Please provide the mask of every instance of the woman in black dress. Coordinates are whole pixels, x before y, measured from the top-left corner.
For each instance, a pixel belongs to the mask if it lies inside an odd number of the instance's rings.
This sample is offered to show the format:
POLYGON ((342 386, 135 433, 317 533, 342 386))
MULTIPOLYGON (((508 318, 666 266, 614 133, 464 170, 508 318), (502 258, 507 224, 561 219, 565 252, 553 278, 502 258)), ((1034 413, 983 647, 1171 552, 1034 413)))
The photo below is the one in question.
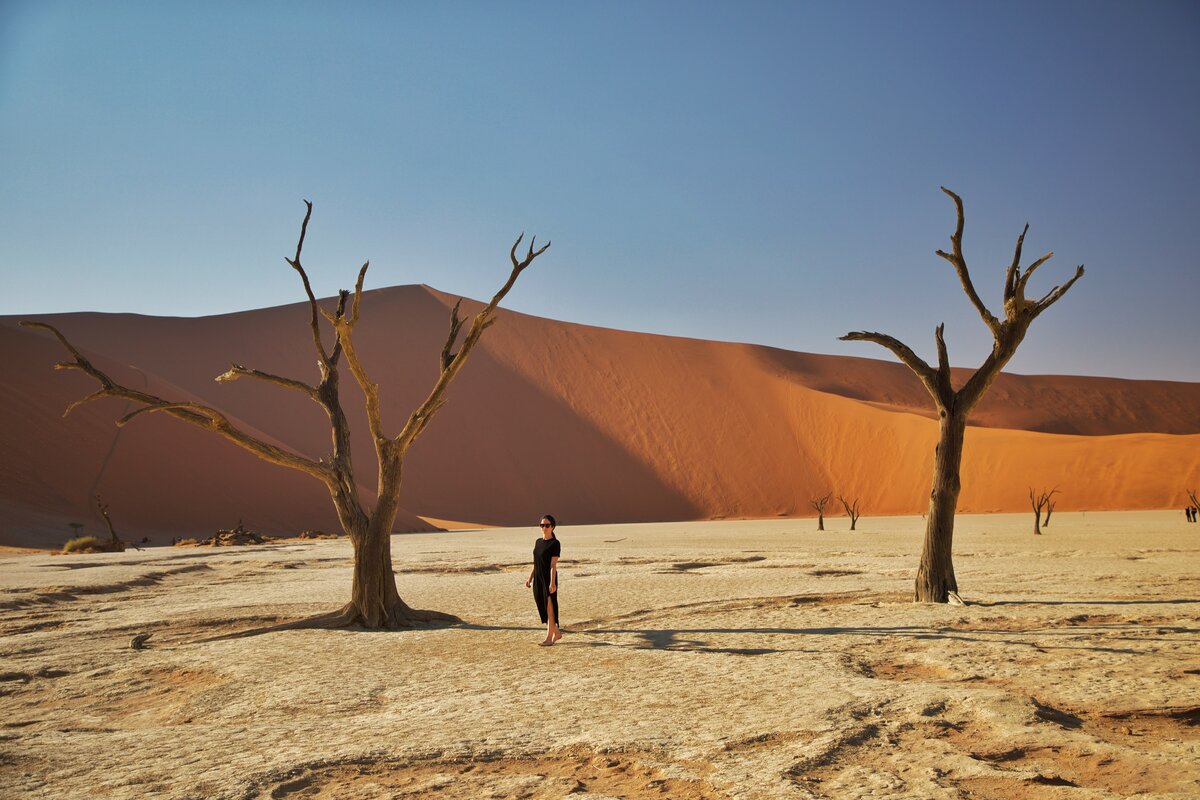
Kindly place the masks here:
POLYGON ((541 536, 535 543, 533 554, 533 566, 525 587, 532 587, 534 596, 542 622, 547 624, 547 636, 540 646, 552 646, 563 636, 559 627, 557 592, 557 565, 561 551, 561 546, 554 534, 557 520, 551 515, 546 515, 540 520, 541 536))

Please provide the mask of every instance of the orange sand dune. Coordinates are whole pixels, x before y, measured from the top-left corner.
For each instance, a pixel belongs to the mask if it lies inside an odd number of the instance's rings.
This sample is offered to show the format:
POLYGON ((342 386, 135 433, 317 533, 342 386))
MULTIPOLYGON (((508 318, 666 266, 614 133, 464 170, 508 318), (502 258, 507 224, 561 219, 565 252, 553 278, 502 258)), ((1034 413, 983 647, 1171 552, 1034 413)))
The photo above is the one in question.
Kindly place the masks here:
MULTIPOLYGON (((614 331, 503 311, 453 388, 447 405, 408 457, 397 530, 429 530, 421 517, 506 525, 526 523, 549 511, 569 523, 807 514, 809 498, 830 490, 861 499, 867 515, 923 512, 936 433, 922 387, 902 365, 869 359, 801 354, 763 347, 614 331)), ((337 526, 325 489, 309 477, 262 463, 229 444, 170 418, 141 417, 119 432, 113 425, 124 404, 102 400, 59 420, 63 407, 93 389, 84 375, 50 371, 62 354, 51 337, 15 327, 16 317, 0 318, 0 347, 15 371, 0 395, 4 451, 0 543, 57 545, 72 520, 97 529, 88 499, 99 488, 122 531, 193 535, 238 522, 271 534, 337 526)), ((1029 486, 1061 488, 1061 510, 1182 507, 1185 488, 1200 487, 1200 384, 1006 374, 995 383, 967 437, 962 508, 975 511, 1023 510, 1029 486)), ((85 313, 43 316, 107 366, 133 365, 123 374, 171 398, 193 397, 218 407, 241 423, 299 452, 317 456, 329 450, 328 425, 319 407, 300 395, 251 380, 219 385, 212 380, 233 362, 308 381, 316 374, 305 303, 195 319, 85 313)), ((420 285, 373 290, 365 295, 357 342, 371 375, 382 386, 385 426, 395 433, 434 379, 452 297, 420 285)), ((373 454, 357 388, 347 371, 342 382, 361 487, 374 486, 373 454)))

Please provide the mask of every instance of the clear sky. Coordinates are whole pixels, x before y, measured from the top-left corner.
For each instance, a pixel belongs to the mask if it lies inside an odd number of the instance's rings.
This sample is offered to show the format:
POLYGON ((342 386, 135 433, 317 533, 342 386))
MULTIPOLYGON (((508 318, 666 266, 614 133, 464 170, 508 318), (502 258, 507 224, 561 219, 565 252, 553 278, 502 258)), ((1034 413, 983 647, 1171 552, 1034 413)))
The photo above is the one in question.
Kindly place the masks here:
POLYGON ((299 301, 303 291, 282 258, 293 251, 305 197, 316 205, 304 259, 319 296, 350 286, 362 261, 370 259, 369 287, 419 283, 478 298, 487 298, 507 275, 507 248, 522 229, 555 243, 510 295, 507 307, 554 318, 640 331, 766 344, 794 350, 890 358, 880 347, 836 340, 854 328, 890 332, 933 359, 933 327, 944 320, 953 364, 975 367, 990 347, 989 335, 936 248, 946 247, 955 217, 940 184, 960 192, 966 205, 965 253, 983 299, 996 310, 1016 236, 1027 221, 1026 262, 1052 248, 1056 254, 1033 282, 1039 295, 1086 263, 1087 275, 1034 325, 1009 370, 1200 381, 1200 4, 1193 2, 407 2, 0 2, 0 315, 93 309, 191 317, 299 301))

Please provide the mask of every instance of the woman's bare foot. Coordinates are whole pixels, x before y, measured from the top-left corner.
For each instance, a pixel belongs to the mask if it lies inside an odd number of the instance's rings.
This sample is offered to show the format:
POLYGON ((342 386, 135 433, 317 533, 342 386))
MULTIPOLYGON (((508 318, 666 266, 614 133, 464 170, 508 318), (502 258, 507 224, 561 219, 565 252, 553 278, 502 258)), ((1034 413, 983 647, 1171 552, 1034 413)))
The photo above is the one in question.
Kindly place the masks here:
POLYGON ((562 634, 561 630, 557 631, 553 637, 552 642, 556 642, 561 639, 563 634, 562 634))
POLYGON ((556 640, 548 638, 539 644, 539 646, 547 647, 553 645, 556 640))

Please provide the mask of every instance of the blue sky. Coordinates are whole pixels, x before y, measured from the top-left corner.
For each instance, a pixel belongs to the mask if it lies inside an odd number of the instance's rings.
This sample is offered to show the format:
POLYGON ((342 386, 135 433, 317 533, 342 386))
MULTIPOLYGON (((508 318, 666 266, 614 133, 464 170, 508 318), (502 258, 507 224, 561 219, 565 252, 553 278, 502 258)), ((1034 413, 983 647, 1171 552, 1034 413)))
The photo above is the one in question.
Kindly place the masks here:
POLYGON ((512 292, 506 306, 542 316, 632 330, 774 345, 792 350, 891 358, 874 345, 836 341, 854 328, 890 332, 932 359, 934 325, 945 321, 952 362, 975 367, 990 348, 988 335, 947 264, 933 255, 953 230, 953 206, 937 187, 953 187, 966 203, 965 253, 983 299, 996 310, 1016 235, 1028 221, 1027 261, 1052 248, 1057 256, 1037 274, 1036 290, 1047 290, 1085 262, 1088 275, 1035 323, 1009 371, 1200 381, 1200 154, 1200 4, 1184 2, 911 3, 458 3, 8 2, 0 4, 0 315, 92 310, 192 316, 296 302, 304 295, 283 259, 293 248, 306 197, 316 204, 305 259, 318 295, 352 285, 358 264, 370 258, 369 287, 416 283, 483 299, 506 277, 507 248, 522 229, 555 244, 512 292))

